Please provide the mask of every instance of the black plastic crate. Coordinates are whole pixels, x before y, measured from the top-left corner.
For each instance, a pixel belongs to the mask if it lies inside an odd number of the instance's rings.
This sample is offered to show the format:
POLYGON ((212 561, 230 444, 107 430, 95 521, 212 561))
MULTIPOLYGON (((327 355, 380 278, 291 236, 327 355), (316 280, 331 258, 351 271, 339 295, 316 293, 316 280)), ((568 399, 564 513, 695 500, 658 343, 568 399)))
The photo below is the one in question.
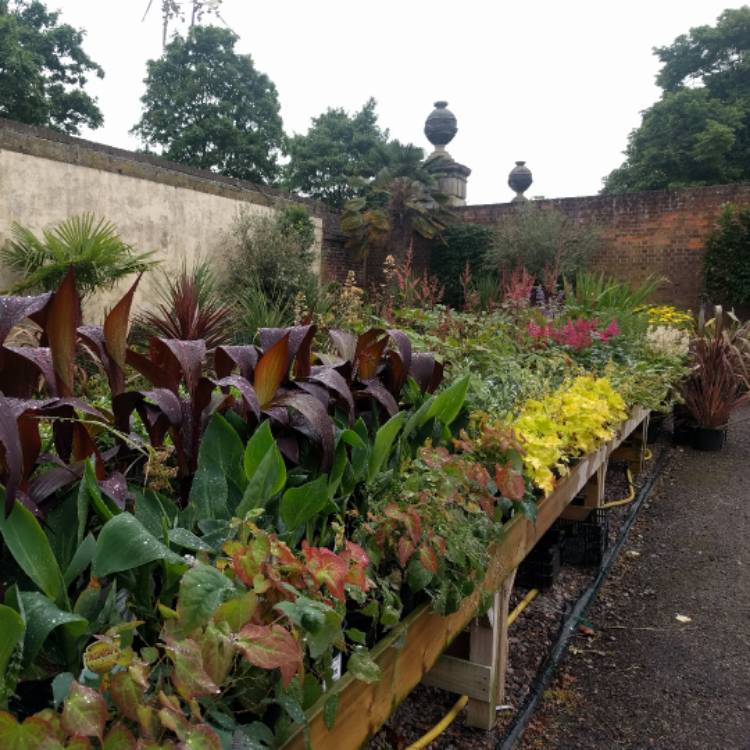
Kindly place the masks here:
POLYGON ((561 519, 556 523, 560 536, 561 559, 563 564, 582 566, 600 565, 609 545, 609 515, 607 510, 593 509, 585 521, 576 521, 561 519))
POLYGON ((518 586, 528 589, 534 588, 542 590, 549 588, 553 585, 560 571, 561 565, 560 547, 557 543, 547 544, 540 547, 541 541, 518 567, 515 582, 518 586))

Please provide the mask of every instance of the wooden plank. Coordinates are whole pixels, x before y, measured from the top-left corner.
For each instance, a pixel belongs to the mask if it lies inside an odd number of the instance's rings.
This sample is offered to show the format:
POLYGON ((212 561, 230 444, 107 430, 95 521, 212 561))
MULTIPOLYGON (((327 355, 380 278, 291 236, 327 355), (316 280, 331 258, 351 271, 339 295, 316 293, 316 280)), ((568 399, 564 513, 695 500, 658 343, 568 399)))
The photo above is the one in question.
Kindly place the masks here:
POLYGON ((486 701, 490 699, 492 667, 482 664, 477 664, 464 659, 443 655, 437 661, 427 674, 421 680, 422 684, 443 689, 481 701, 486 701))
MULTIPOLYGON (((477 590, 462 602, 457 612, 445 617, 436 614, 426 605, 420 606, 373 648, 370 654, 381 667, 381 681, 369 684, 356 680, 347 672, 308 712, 310 744, 313 750, 355 750, 374 734, 435 663, 447 646, 471 621, 477 608, 481 592, 477 590), (341 696, 334 728, 328 732, 323 717, 325 703, 334 692, 341 696)), ((482 589, 490 593, 497 592, 505 580, 515 569, 612 452, 643 420, 649 412, 637 408, 632 416, 618 427, 615 438, 597 451, 582 458, 549 496, 540 500, 536 524, 521 516, 516 516, 505 526, 502 538, 491 547, 488 567, 482 589)), ((284 745, 284 750, 304 750, 306 744, 301 727, 284 745)))

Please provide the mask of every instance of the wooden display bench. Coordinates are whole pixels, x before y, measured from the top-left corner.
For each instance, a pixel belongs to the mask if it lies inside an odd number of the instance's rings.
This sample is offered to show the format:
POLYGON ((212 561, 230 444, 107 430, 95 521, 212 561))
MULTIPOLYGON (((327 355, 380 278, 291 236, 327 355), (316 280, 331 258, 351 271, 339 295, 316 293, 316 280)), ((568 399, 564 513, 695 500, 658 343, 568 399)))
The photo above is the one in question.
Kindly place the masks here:
MULTIPOLYGON (((507 656, 507 626, 508 604, 515 570, 568 505, 593 479, 602 492, 607 462, 612 453, 641 425, 647 425, 648 411, 638 408, 617 428, 615 438, 595 452, 582 458, 560 482, 552 493, 540 501, 535 524, 519 514, 506 524, 502 538, 493 545, 482 590, 493 594, 493 605, 484 617, 475 617, 481 594, 479 589, 463 601, 458 611, 448 616, 437 615, 426 604, 416 609, 371 650, 371 656, 381 668, 381 680, 371 684, 357 680, 348 672, 308 711, 310 744, 313 750, 356 750, 382 726, 400 703, 420 681, 469 696, 469 724, 489 729, 494 724, 497 704, 501 702, 507 656), (440 656, 446 648, 469 625, 470 629, 469 660, 440 656), (324 707, 333 692, 339 695, 339 704, 334 725, 329 732, 324 721, 324 707)), ((284 750, 303 750, 306 744, 301 727, 284 746, 284 750)))

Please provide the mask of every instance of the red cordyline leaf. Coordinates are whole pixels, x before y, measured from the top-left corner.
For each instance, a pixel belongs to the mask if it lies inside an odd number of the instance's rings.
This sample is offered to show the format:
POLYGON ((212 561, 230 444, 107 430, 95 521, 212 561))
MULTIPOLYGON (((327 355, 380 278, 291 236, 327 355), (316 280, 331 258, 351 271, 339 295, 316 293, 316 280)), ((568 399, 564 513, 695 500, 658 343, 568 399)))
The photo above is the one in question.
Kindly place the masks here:
POLYGON ((74 268, 70 268, 46 309, 45 322, 45 333, 48 340, 57 381, 57 392, 62 396, 72 396, 74 391, 75 356, 76 352, 77 330, 81 319, 80 300, 76 289, 74 268))
POLYGON ((62 725, 67 734, 101 738, 108 716, 106 704, 99 692, 74 681, 64 705, 62 716, 62 725))
POLYGON ((513 469, 512 464, 509 460, 504 466, 495 465, 495 483, 501 495, 511 500, 518 501, 522 500, 525 494, 526 489, 523 476, 513 469))
POLYGON ((267 626, 251 624, 247 624, 241 630, 237 645, 249 662, 255 666, 265 669, 279 669, 281 673, 282 685, 286 688, 297 673, 301 671, 302 665, 302 652, 298 643, 291 633, 279 624, 267 626))
POLYGON ((288 344, 289 334, 287 333, 274 344, 259 360, 255 368, 253 383, 261 409, 269 406, 273 400, 275 395, 288 372, 288 344))
POLYGON ((331 594, 340 601, 345 601, 345 593, 344 586, 349 570, 349 566, 346 560, 329 549, 317 547, 310 547, 305 540, 302 547, 308 570, 319 587, 325 584, 331 594))

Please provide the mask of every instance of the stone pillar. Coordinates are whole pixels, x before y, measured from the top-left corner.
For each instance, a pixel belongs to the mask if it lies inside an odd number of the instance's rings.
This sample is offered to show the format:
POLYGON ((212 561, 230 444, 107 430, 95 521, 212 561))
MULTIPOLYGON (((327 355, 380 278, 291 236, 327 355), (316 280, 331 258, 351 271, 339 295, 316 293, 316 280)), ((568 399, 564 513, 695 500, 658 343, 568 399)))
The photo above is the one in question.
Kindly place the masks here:
POLYGON ((433 111, 427 118, 424 129, 426 137, 434 147, 433 152, 427 157, 426 164, 427 169, 434 174, 438 184, 439 191, 447 196, 447 202, 449 206, 461 206, 466 205, 467 180, 471 172, 469 168, 455 161, 446 149, 446 145, 452 140, 458 130, 456 117, 447 108, 447 101, 437 101, 433 111))

